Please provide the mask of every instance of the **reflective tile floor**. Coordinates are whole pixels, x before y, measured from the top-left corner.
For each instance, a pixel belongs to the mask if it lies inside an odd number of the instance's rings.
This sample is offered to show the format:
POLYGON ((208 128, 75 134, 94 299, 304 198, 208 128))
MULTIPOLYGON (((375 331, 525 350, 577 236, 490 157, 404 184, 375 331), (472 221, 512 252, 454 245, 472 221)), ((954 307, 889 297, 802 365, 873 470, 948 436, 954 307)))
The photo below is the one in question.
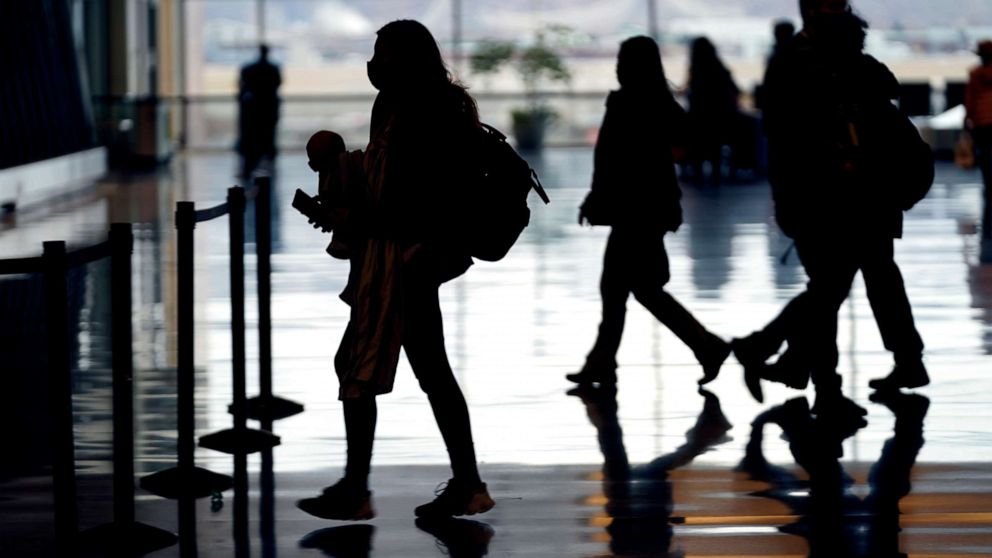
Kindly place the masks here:
MULTIPOLYGON (((394 393, 381 398, 372 479, 377 518, 361 525, 316 520, 292 505, 337 479, 344 461, 344 431, 330 363, 348 315, 338 298, 348 267, 323 253, 329 238, 313 230, 289 205, 295 188, 317 189, 302 154, 286 153, 276 163, 273 274, 274 391, 307 407, 305 412, 274 424, 283 442, 269 454, 248 457, 249 491, 198 500, 184 515, 197 529, 185 531, 183 555, 208 557, 675 556, 992 556, 992 266, 977 266, 980 177, 941 163, 932 193, 909 213, 897 253, 922 336, 933 384, 914 393, 873 403, 866 381, 887 373, 892 360, 883 348, 859 279, 840 317, 841 371, 847 395, 869 410, 866 427, 842 435, 810 418, 805 394, 769 385, 764 405, 750 399, 733 358, 704 393, 695 386, 701 372, 690 351, 632 300, 620 355, 618 394, 572 393, 563 375, 578 369, 594 338, 599 316, 598 281, 607 229, 578 227, 575 216, 591 176, 591 149, 552 149, 533 161, 554 201, 544 208, 532 197, 532 222, 506 260, 479 264, 441 290, 449 354, 470 406, 477 452, 497 508, 484 515, 451 522, 415 523, 412 511, 447 477, 446 455, 425 398, 403 360, 394 393)), ((137 222, 134 260, 137 475, 143 476, 176 463, 174 202, 193 199, 201 209, 223 201, 237 165, 231 154, 183 155, 158 174, 110 178, 48 207, 28 208, 0 225, 0 258, 36 255, 43 240, 67 238, 71 248, 99 242, 111 221, 137 222)), ((773 223, 767 183, 684 188, 685 226, 666 239, 673 274, 668 289, 710 329, 730 339, 767 323, 803 285, 804 275, 794 255, 781 260, 789 245, 773 223)), ((110 520, 111 414, 108 344, 108 266, 98 263, 74 271, 70 281, 77 335, 75 397, 80 526, 85 529, 110 520)), ((43 472, 45 441, 31 432, 39 420, 37 380, 19 379, 2 399, 13 439, 0 485, 0 557, 43 556, 51 552, 51 481, 43 472)), ((231 426, 231 345, 226 222, 217 219, 196 228, 196 428, 199 436, 231 426)), ((4 335, 30 335, 42 310, 30 277, 1 281, 4 335)), ((138 490, 137 519, 175 532, 179 525, 178 504, 138 490)), ((257 348, 253 249, 248 246, 248 394, 257 392, 257 348)), ((197 465, 229 475, 235 466, 228 455, 197 448, 197 465)), ((21 355, 4 375, 30 378, 33 362, 21 355)), ((179 545, 151 554, 180 557, 179 545)))

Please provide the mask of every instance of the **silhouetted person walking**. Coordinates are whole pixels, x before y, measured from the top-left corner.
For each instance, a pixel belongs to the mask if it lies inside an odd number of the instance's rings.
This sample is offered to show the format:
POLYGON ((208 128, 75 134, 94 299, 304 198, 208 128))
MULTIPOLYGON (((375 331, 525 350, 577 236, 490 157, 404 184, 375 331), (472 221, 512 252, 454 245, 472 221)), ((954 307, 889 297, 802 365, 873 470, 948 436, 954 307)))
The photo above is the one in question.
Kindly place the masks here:
POLYGON ((664 287, 670 277, 668 257, 664 245, 664 234, 677 230, 682 223, 681 192, 675 175, 672 148, 686 132, 686 114, 674 99, 666 81, 657 44, 649 37, 639 36, 621 43, 616 70, 620 89, 610 93, 595 150, 591 191, 580 208, 579 223, 612 226, 605 253, 600 288, 602 300, 602 318, 597 339, 581 371, 567 376, 569 380, 582 384, 616 384, 616 356, 624 326, 627 299, 631 295, 691 348, 705 371, 701 384, 714 380, 729 352, 729 344, 704 328, 664 287))
POLYGON ((281 75, 278 67, 268 59, 269 47, 263 44, 259 46, 259 58, 241 69, 239 85, 239 128, 238 151, 242 158, 241 177, 248 181, 263 157, 275 157, 276 151, 275 134, 279 116, 279 100, 278 89, 281 83, 281 75))
POLYGON ((436 499, 415 509, 419 517, 455 516, 485 512, 494 506, 477 468, 467 405, 446 356, 438 294, 440 284, 467 271, 472 259, 458 241, 455 221, 459 187, 463 188, 468 169, 462 168, 480 128, 476 105, 463 87, 452 81, 433 36, 420 22, 398 19, 380 28, 368 69, 369 80, 379 91, 372 110, 371 137, 358 171, 368 177, 364 205, 350 210, 348 251, 352 267, 343 299, 351 305, 351 315, 334 363, 340 384, 347 438, 347 459, 344 478, 315 498, 302 499, 297 505, 310 514, 329 519, 368 519, 374 515, 368 483, 377 415, 376 395, 391 392, 401 347, 428 398, 449 454, 453 477, 436 499))
POLYGON ((982 63, 970 70, 965 93, 965 101, 966 115, 965 126, 971 133, 975 148, 976 162, 981 171, 983 180, 983 208, 981 230, 982 235, 980 259, 982 263, 992 263, 992 40, 984 40, 978 43, 976 51, 982 63))
POLYGON ((691 123, 694 140, 691 145, 690 158, 694 167, 693 179, 697 182, 703 182, 706 162, 710 164, 710 181, 714 184, 719 184, 722 177, 722 147, 730 144, 734 129, 738 122, 738 101, 740 92, 729 71, 720 59, 713 43, 704 36, 694 40, 691 47, 687 96, 689 118, 691 123))
POLYGON ((767 72, 765 118, 770 150, 770 175, 777 220, 784 233, 794 239, 797 252, 809 278, 806 292, 796 297, 766 329, 734 342, 735 354, 745 368, 745 379, 756 398, 761 399, 759 379, 777 381, 802 389, 811 375, 817 390, 817 409, 859 415, 865 411, 842 397, 837 366, 837 311, 848 295, 855 275, 861 270, 870 303, 886 348, 894 354, 895 366, 888 376, 868 382, 872 388, 882 390, 919 387, 930 383, 922 359, 923 343, 915 327, 900 271, 893 258, 893 240, 902 236, 902 209, 896 193, 903 178, 895 166, 883 167, 890 159, 885 150, 898 83, 886 66, 862 52, 867 23, 850 12, 846 2, 831 0, 801 0, 805 28, 794 40, 789 53, 767 72), (775 353, 787 336, 790 347, 772 367, 763 362, 775 353), (868 138, 881 138, 869 145, 868 138))

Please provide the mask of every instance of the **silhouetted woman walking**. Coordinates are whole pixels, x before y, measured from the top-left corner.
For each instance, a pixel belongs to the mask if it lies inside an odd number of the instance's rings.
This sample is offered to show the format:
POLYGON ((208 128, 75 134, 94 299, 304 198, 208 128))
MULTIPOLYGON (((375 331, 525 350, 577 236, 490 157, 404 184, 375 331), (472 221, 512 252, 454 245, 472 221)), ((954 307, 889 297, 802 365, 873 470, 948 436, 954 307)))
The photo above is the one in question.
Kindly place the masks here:
POLYGON ((602 318, 597 339, 580 372, 567 375, 568 380, 581 384, 613 385, 616 381, 616 355, 623 331, 627 300, 630 294, 691 348, 705 371, 701 384, 714 380, 729 352, 729 345, 706 329, 663 288, 670 278, 669 263, 663 240, 666 233, 676 231, 682 222, 681 193, 674 170, 673 148, 686 133, 687 114, 675 100, 666 81, 657 43, 649 37, 637 36, 621 43, 616 70, 620 89, 610 93, 595 149, 592 188, 580 210, 578 222, 612 226, 605 253, 600 288, 602 300, 602 318))
POLYGON ((465 272, 472 260, 452 237, 457 187, 463 185, 463 162, 480 126, 475 101, 449 75, 433 36, 420 22, 399 19, 380 28, 368 69, 369 80, 379 91, 372 110, 370 139, 361 165, 368 181, 363 203, 352 209, 351 269, 348 286, 341 297, 352 306, 350 320, 335 359, 346 428, 347 458, 344 478, 315 498, 302 499, 297 505, 310 514, 329 519, 368 519, 374 515, 368 481, 377 414, 376 395, 391 392, 401 346, 430 404, 450 457, 453 477, 436 499, 415 509, 416 516, 452 516, 485 512, 495 505, 478 473, 466 401, 453 375, 445 350, 438 290, 441 283, 465 272))

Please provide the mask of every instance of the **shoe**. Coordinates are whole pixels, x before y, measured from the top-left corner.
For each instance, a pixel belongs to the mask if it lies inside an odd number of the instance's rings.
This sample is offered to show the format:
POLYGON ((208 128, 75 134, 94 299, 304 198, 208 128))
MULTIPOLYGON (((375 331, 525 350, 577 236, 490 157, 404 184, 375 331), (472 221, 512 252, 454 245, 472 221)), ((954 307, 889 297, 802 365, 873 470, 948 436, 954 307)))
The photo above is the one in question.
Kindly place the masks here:
POLYGON ((763 391, 761 386, 762 370, 766 367, 765 360, 769 356, 760 348, 755 340, 755 333, 747 337, 732 339, 729 345, 735 357, 744 369, 744 381, 747 388, 754 399, 760 403, 763 403, 763 391))
POLYGON ((704 374, 702 378, 698 381, 698 385, 704 385, 716 379, 724 362, 728 357, 731 351, 731 344, 713 335, 712 343, 706 350, 696 354, 697 359, 703 368, 704 374))
POLYGON ((464 486, 459 480, 454 478, 441 484, 435 492, 437 496, 433 501, 415 508, 415 516, 420 517, 445 517, 480 514, 493 508, 495 504, 487 490, 487 485, 481 482, 473 487, 464 486))
POLYGON ((930 381, 925 367, 922 361, 917 360, 910 363, 896 364, 890 373, 886 377, 870 380, 868 385, 872 389, 883 391, 896 391, 902 388, 912 389, 922 387, 928 385, 930 381))
POLYGON ((735 357, 742 366, 753 366, 762 364, 772 356, 778 352, 778 348, 769 347, 760 337, 761 332, 756 332, 742 338, 735 338, 731 340, 730 345, 733 353, 735 357))
POLYGON ((787 349, 773 364, 765 366, 760 372, 762 379, 783 384, 793 389, 800 390, 805 390, 808 385, 810 378, 810 374, 808 370, 803 370, 801 366, 797 363, 793 362, 795 359, 787 349))
POLYGON ((615 369, 598 369, 587 366, 576 373, 567 374, 566 379, 582 386, 592 386, 597 385, 601 387, 606 387, 615 386, 617 379, 615 369))
POLYGON ((324 489, 321 495, 317 497, 298 500, 296 506, 303 511, 319 518, 335 520, 365 520, 372 519, 375 515, 371 500, 371 492, 367 490, 357 490, 348 485, 346 481, 342 480, 335 484, 324 489))
POLYGON ((757 366, 744 366, 744 381, 747 388, 750 393, 755 400, 760 403, 763 403, 763 391, 761 385, 761 369, 767 365, 762 364, 761 367, 757 366))

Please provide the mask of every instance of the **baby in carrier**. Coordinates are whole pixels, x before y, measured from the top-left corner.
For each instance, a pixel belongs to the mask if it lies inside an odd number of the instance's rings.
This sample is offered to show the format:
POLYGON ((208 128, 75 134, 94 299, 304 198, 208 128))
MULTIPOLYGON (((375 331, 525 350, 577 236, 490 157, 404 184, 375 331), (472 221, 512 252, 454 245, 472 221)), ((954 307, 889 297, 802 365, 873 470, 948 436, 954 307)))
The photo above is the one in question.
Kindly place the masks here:
POLYGON ((354 238, 353 215, 362 173, 363 152, 359 150, 347 152, 343 139, 339 134, 324 129, 312 135, 306 145, 308 164, 312 170, 318 173, 318 194, 315 199, 298 190, 293 205, 307 216, 313 226, 332 233, 332 239, 326 250, 333 257, 340 259, 349 259, 351 255, 351 244, 354 238))

